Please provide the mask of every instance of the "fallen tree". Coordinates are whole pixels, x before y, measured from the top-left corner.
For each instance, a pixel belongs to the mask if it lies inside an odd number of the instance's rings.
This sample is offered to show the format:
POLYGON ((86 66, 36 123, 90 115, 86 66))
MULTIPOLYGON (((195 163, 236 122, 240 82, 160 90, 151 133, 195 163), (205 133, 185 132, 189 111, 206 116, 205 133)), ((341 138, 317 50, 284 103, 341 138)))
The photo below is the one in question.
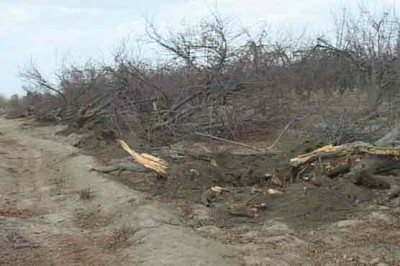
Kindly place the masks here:
POLYGON ((362 142, 356 142, 338 146, 328 145, 315 150, 309 153, 301 155, 291 159, 290 163, 294 171, 296 179, 312 180, 319 176, 326 176, 332 179, 340 175, 343 175, 351 180, 354 184, 375 189, 388 189, 395 190, 400 182, 400 146, 398 146, 400 135, 400 127, 396 127, 380 139, 373 144, 362 142))

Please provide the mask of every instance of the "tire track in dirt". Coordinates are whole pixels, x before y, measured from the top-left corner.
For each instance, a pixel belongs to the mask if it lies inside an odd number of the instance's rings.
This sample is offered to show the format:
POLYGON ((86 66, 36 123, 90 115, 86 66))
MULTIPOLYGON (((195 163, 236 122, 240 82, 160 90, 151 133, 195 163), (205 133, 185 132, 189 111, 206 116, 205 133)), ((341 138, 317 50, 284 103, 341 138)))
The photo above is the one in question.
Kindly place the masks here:
POLYGON ((21 226, 23 224, 39 214, 36 206, 40 206, 40 195, 33 198, 25 196, 32 193, 39 195, 36 175, 38 154, 31 154, 26 147, 9 135, 0 134, 0 175, 1 179, 0 194, 1 198, 0 205, 0 265, 50 265, 43 253, 38 251, 38 245, 32 240, 26 237, 21 226))

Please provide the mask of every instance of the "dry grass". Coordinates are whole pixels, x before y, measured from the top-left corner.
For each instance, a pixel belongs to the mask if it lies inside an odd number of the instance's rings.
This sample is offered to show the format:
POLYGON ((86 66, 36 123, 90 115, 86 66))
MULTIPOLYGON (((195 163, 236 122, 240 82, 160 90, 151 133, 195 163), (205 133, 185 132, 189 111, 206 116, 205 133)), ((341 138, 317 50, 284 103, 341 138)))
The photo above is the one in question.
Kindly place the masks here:
POLYGON ((89 187, 79 190, 78 192, 80 200, 86 201, 91 200, 95 197, 94 196, 93 192, 90 188, 90 185, 89 187))
POLYGON ((360 223, 349 231, 335 233, 343 240, 335 244, 318 241, 314 246, 311 242, 309 248, 310 255, 316 265, 326 265, 336 263, 336 265, 372 265, 368 262, 376 258, 388 265, 400 265, 399 249, 400 241, 399 233, 400 225, 398 221, 394 220, 392 221, 373 218, 368 212, 359 216, 357 219, 360 223), (374 251, 368 254, 368 250, 374 251))
POLYGON ((349 240, 359 245, 368 244, 372 244, 400 246, 400 225, 399 221, 387 221, 378 219, 374 219, 366 215, 358 218, 363 222, 348 236, 349 240))
POLYGON ((183 218, 189 220, 193 220, 195 216, 195 214, 193 206, 192 206, 188 204, 186 205, 184 205, 181 209, 183 218))
POLYGON ((56 248, 51 251, 55 253, 53 257, 54 261, 52 265, 90 265, 97 266, 116 265, 120 265, 119 260, 122 258, 116 258, 108 254, 104 253, 102 249, 96 245, 96 243, 90 238, 80 235, 62 235, 57 237, 54 242, 56 248))
POLYGON ((21 209, 13 208, 8 208, 6 209, 0 209, 0 217, 9 217, 23 219, 28 219, 33 217, 37 215, 36 211, 32 209, 25 208, 21 209))
POLYGON ((227 211, 222 208, 212 208, 210 212, 209 218, 207 222, 208 225, 213 225, 218 226, 222 224, 226 220, 227 216, 227 211))
POLYGON ((112 222, 112 218, 109 216, 102 213, 101 214, 101 210, 78 210, 75 214, 75 221, 78 225, 80 227, 84 229, 92 229, 104 227, 108 225, 112 222))
POLYGON ((129 238, 135 234, 138 231, 126 225, 124 225, 120 227, 115 229, 111 235, 107 237, 105 241, 106 243, 105 245, 107 250, 109 250, 113 252, 115 252, 119 249, 124 248, 129 246, 129 238))

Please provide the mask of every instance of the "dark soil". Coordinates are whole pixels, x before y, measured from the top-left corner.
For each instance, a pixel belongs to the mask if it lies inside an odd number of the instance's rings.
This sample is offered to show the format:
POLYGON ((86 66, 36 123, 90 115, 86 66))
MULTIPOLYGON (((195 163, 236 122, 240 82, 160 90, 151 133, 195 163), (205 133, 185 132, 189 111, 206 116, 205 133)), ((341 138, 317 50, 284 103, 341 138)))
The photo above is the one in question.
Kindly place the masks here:
MULTIPOLYGON (((143 174, 126 172, 113 178, 133 188, 167 200, 175 200, 182 201, 188 204, 201 203, 202 193, 213 186, 219 186, 227 188, 230 192, 218 196, 212 206, 218 214, 218 221, 215 225, 222 227, 239 225, 244 222, 256 222, 257 220, 268 219, 280 220, 296 228, 309 228, 342 220, 354 214, 379 201, 381 192, 357 186, 343 178, 338 178, 320 186, 302 182, 298 180, 294 183, 290 183, 290 168, 288 164, 289 158, 314 149, 316 144, 310 141, 286 143, 286 150, 283 154, 249 156, 232 154, 232 152, 212 152, 204 156, 188 156, 181 159, 169 160, 169 178, 161 178, 154 174, 143 174), (232 206, 243 206, 245 214, 237 213, 232 214, 232 206), (281 195, 270 195, 266 192, 270 188, 274 188, 284 193, 281 195), (264 206, 257 210, 257 214, 252 216, 250 210, 255 206, 264 206), (271 174, 279 178, 281 185, 271 181, 271 174)), ((214 151, 218 143, 202 143, 214 151)), ((192 148, 198 146, 193 142, 192 148)), ((112 145, 117 150, 117 145, 112 145)), ((107 148, 108 153, 112 148, 107 148)))
POLYGON ((370 190, 356 186, 347 180, 337 180, 332 187, 318 187, 311 185, 298 183, 287 186, 283 195, 279 197, 275 197, 270 205, 271 207, 263 214, 265 218, 276 219, 281 219, 286 223, 296 227, 314 228, 319 225, 331 223, 345 219, 355 212, 363 210, 367 206, 375 199, 377 199, 377 194, 370 190))

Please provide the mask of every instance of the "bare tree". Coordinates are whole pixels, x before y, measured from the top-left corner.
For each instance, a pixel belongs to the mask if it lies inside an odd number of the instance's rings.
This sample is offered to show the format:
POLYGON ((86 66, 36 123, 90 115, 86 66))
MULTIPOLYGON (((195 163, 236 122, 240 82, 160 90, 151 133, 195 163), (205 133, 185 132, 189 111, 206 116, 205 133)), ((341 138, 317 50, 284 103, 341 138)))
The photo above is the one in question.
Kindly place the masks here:
POLYGON ((64 102, 65 106, 68 106, 69 102, 67 98, 63 92, 62 89, 53 84, 44 77, 39 70, 34 64, 31 64, 31 65, 20 72, 19 77, 25 82, 31 86, 27 87, 24 87, 29 90, 40 91, 46 93, 54 93, 62 98, 64 102))
POLYGON ((354 79, 356 79, 357 87, 367 93, 369 109, 373 112, 382 101, 385 93, 395 90, 400 81, 399 62, 397 51, 400 29, 400 21, 394 12, 385 11, 380 16, 376 16, 364 6, 360 6, 358 14, 352 14, 344 9, 341 15, 336 18, 336 29, 337 33, 336 40, 332 43, 320 37, 317 47, 329 51, 346 59, 355 71, 354 79))

